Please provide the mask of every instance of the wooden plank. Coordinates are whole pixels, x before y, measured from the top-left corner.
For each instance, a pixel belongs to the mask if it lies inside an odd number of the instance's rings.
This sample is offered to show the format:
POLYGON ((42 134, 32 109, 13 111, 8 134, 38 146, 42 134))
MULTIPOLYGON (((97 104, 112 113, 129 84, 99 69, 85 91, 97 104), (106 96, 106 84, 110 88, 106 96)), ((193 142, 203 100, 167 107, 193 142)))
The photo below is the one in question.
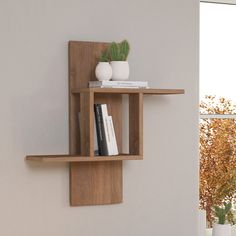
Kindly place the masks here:
MULTIPOLYGON (((73 188, 74 196, 72 196, 72 206, 93 205, 107 204, 122 203, 122 195, 123 190, 122 183, 122 161, 113 162, 115 161, 108 161, 106 162, 98 162, 88 163, 86 162, 75 165, 79 168, 76 175, 72 176, 72 182, 74 177, 79 180, 78 185, 79 186, 73 185, 73 188)), ((72 169, 72 173, 75 173, 73 169, 72 169)), ((76 167, 74 166, 74 164, 72 168, 76 167)))
POLYGON ((141 93, 137 94, 129 94, 129 153, 135 155, 143 155, 143 95, 144 94, 141 93))
POLYGON ((101 51, 103 51, 107 48, 109 44, 107 43, 84 42, 80 41, 70 41, 69 44, 69 71, 70 75, 71 89, 80 88, 87 88, 88 86, 88 82, 93 80, 97 80, 95 76, 95 68, 98 62, 100 55, 101 51))
MULTIPOLYGON (((72 93, 75 89, 82 89, 82 90, 88 86, 88 82, 95 79, 95 69, 100 53, 108 47, 108 43, 79 42, 74 41, 69 43, 69 71, 70 115, 70 135, 70 154, 75 155, 77 154, 88 155, 93 159, 93 111, 93 102, 102 102, 109 104, 108 109, 113 114, 117 114, 121 113, 121 96, 114 96, 112 99, 107 95, 99 97, 94 96, 92 91, 81 91, 80 96, 72 93), (80 135, 74 121, 79 109, 82 122, 81 131, 80 135), (75 100, 74 96, 80 97, 75 100), (79 144, 82 148, 77 148, 79 144)), ((70 168, 70 198, 72 206, 84 205, 105 204, 118 203, 122 201, 122 161, 107 161, 107 156, 104 161, 71 163, 70 168)), ((118 142, 121 143, 119 136, 121 132, 120 127, 121 121, 118 115, 114 123, 116 122, 115 127, 116 132, 118 132, 118 142)))
POLYGON ((131 160, 141 160, 144 158, 143 157, 138 155, 120 154, 121 155, 113 156, 97 156, 90 158, 92 157, 86 156, 66 155, 42 155, 26 156, 26 160, 29 161, 37 162, 54 163, 59 163, 78 162, 91 162, 112 161, 131 160))
POLYGON ((94 111, 93 107, 94 103, 94 95, 91 91, 90 93, 81 93, 80 96, 80 126, 81 134, 80 140, 81 144, 81 155, 93 157, 94 153, 94 111))
POLYGON ((167 95, 184 94, 186 90, 182 89, 157 89, 153 88, 147 89, 137 89, 119 88, 77 88, 72 90, 72 93, 76 94, 77 93, 87 92, 102 93, 112 93, 125 94, 142 93, 145 95, 167 95))

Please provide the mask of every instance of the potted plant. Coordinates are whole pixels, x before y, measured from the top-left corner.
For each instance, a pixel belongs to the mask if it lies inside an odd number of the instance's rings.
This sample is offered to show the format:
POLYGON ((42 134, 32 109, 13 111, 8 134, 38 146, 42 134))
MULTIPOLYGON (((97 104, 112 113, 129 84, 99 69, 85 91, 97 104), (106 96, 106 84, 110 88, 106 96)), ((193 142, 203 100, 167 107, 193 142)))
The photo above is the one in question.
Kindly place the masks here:
POLYGON ((112 80, 127 80, 129 77, 129 64, 127 60, 130 48, 129 44, 127 40, 124 40, 120 43, 118 43, 112 42, 109 48, 109 55, 111 62, 110 62, 112 69, 112 80))
POLYGON ((107 50, 103 52, 102 53, 100 57, 99 62, 96 67, 95 72, 96 78, 100 81, 106 80, 110 80, 112 76, 112 69, 110 64, 109 63, 109 57, 108 50, 107 50))
POLYGON ((226 218, 227 216, 230 212, 232 206, 231 202, 228 203, 224 202, 222 207, 216 206, 214 208, 214 212, 217 219, 218 217, 218 222, 213 225, 213 236, 231 236, 231 226, 230 224, 226 224, 226 218))

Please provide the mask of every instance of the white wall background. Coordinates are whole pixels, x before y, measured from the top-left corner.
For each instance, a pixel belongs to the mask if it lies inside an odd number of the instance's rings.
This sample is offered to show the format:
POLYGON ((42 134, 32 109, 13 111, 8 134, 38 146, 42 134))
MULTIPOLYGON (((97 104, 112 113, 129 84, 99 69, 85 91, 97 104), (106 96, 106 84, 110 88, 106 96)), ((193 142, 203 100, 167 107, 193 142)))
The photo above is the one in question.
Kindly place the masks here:
POLYGON ((198 0, 122 0, 118 1, 106 0, 0 0, 0 108, 1 112, 0 133, 0 235, 9 236, 122 236, 154 236, 158 235, 169 236, 193 236, 197 235, 198 175, 198 118, 197 114, 198 92, 198 0), (152 86, 163 88, 186 88, 185 96, 153 96, 145 98, 144 134, 145 160, 124 162, 124 204, 115 205, 86 207, 69 207, 69 194, 68 165, 64 164, 53 165, 29 164, 24 161, 25 154, 48 154, 68 152, 68 75, 67 44, 68 40, 118 41, 126 38, 130 41, 132 49, 129 59, 131 67, 131 80, 148 80, 152 86))

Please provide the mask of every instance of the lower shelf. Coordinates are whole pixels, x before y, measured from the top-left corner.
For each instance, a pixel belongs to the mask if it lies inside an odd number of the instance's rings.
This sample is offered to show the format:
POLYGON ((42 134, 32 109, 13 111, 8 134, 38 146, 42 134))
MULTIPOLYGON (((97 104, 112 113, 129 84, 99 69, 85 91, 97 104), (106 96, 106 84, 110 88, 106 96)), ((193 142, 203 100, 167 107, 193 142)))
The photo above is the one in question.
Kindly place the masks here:
POLYGON ((26 160, 28 161, 41 162, 48 162, 46 163, 53 162, 92 162, 107 161, 111 161, 130 160, 143 160, 143 156, 137 155, 123 154, 119 154, 121 155, 111 156, 100 156, 90 157, 86 156, 70 155, 30 155, 26 156, 26 160))

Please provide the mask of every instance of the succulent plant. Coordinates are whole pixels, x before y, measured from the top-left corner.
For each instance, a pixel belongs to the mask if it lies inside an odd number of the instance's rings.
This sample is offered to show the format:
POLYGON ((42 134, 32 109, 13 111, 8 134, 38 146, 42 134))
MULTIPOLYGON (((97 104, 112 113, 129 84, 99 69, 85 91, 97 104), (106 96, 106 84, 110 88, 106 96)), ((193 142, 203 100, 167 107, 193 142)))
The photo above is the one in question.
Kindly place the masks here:
POLYGON ((109 54, 107 49, 106 51, 102 52, 99 59, 100 62, 109 62, 109 54))
POLYGON ((109 48, 101 53, 99 60, 101 62, 109 62, 109 60, 112 61, 126 61, 129 53, 130 48, 129 44, 127 40, 124 40, 120 43, 118 43, 112 42, 109 48))
POLYGON ((129 52, 130 49, 129 44, 127 40, 124 40, 120 43, 118 43, 112 42, 108 50, 110 59, 112 61, 126 61, 128 56, 129 52))
POLYGON ((127 60, 127 59, 129 52, 130 48, 129 44, 127 40, 125 40, 120 43, 120 48, 121 54, 125 56, 125 59, 123 60, 127 60))
POLYGON ((218 219, 218 224, 225 224, 226 218, 226 217, 230 212, 232 206, 231 202, 228 203, 224 202, 223 204, 225 205, 222 207, 216 206, 214 207, 215 213, 215 215, 218 219))

